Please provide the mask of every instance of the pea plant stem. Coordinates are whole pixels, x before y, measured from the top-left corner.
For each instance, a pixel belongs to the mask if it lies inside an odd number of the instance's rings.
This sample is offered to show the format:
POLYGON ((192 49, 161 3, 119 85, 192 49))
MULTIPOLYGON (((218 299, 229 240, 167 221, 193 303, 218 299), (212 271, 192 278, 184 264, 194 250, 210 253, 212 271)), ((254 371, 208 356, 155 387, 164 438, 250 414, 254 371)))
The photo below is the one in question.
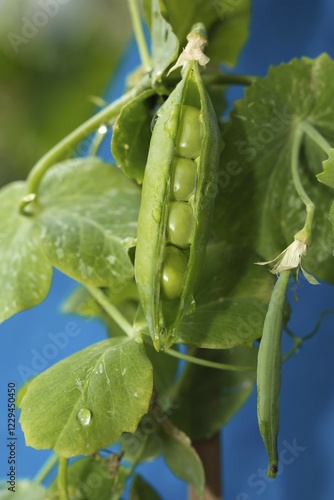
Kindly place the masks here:
POLYGON ((311 332, 306 335, 302 337, 296 336, 292 331, 292 330, 285 326, 285 330, 289 336, 293 339, 294 344, 290 350, 285 355, 283 359, 284 362, 291 358, 300 348, 304 342, 314 337, 317 333, 321 325, 323 318, 329 314, 334 314, 334 309, 330 309, 321 313, 316 324, 314 328, 311 332))
POLYGON ((312 226, 315 208, 314 204, 307 194, 302 184, 299 172, 299 158, 301 145, 304 132, 303 126, 299 126, 295 131, 293 140, 291 158, 291 172, 294 185, 298 195, 304 204, 306 208, 306 217, 304 227, 295 235, 295 239, 298 239, 308 245, 311 243, 312 226))
POLYGON ((120 312, 108 299, 103 292, 103 291, 96 287, 86 285, 86 288, 91 295, 96 301, 105 311, 120 327, 126 334, 128 336, 131 338, 134 336, 134 331, 132 326, 120 312))
POLYGON ((59 464, 57 482, 58 492, 58 496, 59 500, 69 500, 69 498, 67 488, 67 459, 62 457, 59 457, 59 464))
POLYGON ((254 83, 257 79, 257 77, 249 75, 235 74, 229 74, 220 73, 216 74, 203 74, 203 80, 206 85, 210 84, 223 85, 243 85, 248 86, 254 83))
POLYGON ((30 173, 27 180, 27 195, 22 200, 20 206, 20 212, 25 213, 24 208, 36 198, 39 185, 43 177, 49 168, 59 161, 67 157, 74 155, 76 145, 87 136, 98 128, 101 124, 114 120, 120 112, 123 107, 145 91, 151 88, 151 82, 149 76, 145 76, 140 83, 128 92, 93 116, 85 122, 63 139, 39 160, 33 168, 30 173))
POLYGON ((173 349, 167 349, 166 354, 188 362, 202 366, 223 370, 236 371, 254 371, 257 369, 254 367, 242 366, 232 365, 214 362, 182 353, 173 349))
POLYGON ((143 67, 146 72, 151 72, 152 67, 151 59, 149 54, 141 20, 140 10, 139 9, 138 0, 128 0, 128 2, 132 23, 135 36, 139 52, 143 67))
POLYGON ((55 465, 56 465, 58 460, 58 456, 56 454, 52 454, 44 464, 37 474, 33 480, 34 483, 41 484, 51 471, 55 465))
POLYGON ((309 122, 305 121, 301 122, 299 126, 302 131, 311 139, 328 155, 331 148, 331 146, 323 136, 323 135, 318 132, 309 122))
MULTIPOLYGON (((86 285, 86 288, 91 295, 96 301, 105 311, 118 325, 128 337, 132 338, 135 336, 135 332, 132 326, 120 312, 108 299, 103 292, 103 291, 96 287, 86 285)), ((255 371, 255 367, 239 366, 213 362, 203 359, 182 353, 173 349, 167 349, 166 354, 191 363, 217 369, 235 371, 255 371)), ((143 335, 143 340, 151 345, 153 344, 151 338, 147 335, 143 335)))
MULTIPOLYGON (((213 73, 203 73, 202 76, 203 81, 206 86, 215 85, 219 86, 220 85, 241 85, 248 86, 254 83, 257 79, 257 77, 251 75, 235 74, 213 73)), ((174 86, 178 83, 179 79, 177 76, 172 75, 165 80, 165 84, 174 86)))
MULTIPOLYGON (((221 459, 222 455, 221 450, 221 443, 220 434, 216 433, 212 438, 194 442, 193 446, 197 452, 202 462, 204 468, 206 481, 204 493, 204 500, 223 500, 222 476, 221 472, 222 470, 221 459)), ((192 487, 189 488, 189 500, 199 500, 198 496, 192 487)))

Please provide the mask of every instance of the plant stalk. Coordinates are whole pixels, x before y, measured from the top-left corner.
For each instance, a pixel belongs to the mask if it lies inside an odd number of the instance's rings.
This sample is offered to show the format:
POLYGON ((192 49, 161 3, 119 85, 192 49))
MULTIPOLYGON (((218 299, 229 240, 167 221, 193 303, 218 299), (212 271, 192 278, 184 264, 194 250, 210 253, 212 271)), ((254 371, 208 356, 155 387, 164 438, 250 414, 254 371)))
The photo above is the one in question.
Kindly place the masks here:
POLYGON ((58 490, 58 494, 59 500, 69 500, 69 498, 67 488, 67 459, 63 457, 59 457, 59 465, 57 482, 58 490))
POLYGON ((148 73, 152 70, 152 65, 143 29, 140 12, 138 4, 138 0, 128 0, 128 3, 134 32, 140 56, 144 70, 148 73))
MULTIPOLYGON (((203 464, 206 480, 203 500, 223 500, 222 476, 221 471, 222 471, 221 458, 221 451, 220 434, 218 433, 209 439, 198 441, 193 443, 193 446, 197 452, 203 464)), ((193 488, 190 487, 189 492, 189 500, 200 500, 193 488)))
POLYGON ((151 88, 151 81, 149 76, 145 76, 140 83, 128 92, 118 99, 93 116, 73 131, 50 150, 38 161, 29 174, 27 181, 27 195, 21 200, 20 209, 21 214, 25 214, 25 208, 36 199, 38 188, 43 177, 49 168, 59 161, 67 157, 75 155, 75 146, 88 135, 96 130, 103 123, 108 123, 117 117, 123 107, 139 95, 151 88))
POLYGON ((306 216, 304 226, 294 237, 299 240, 304 242, 306 245, 310 245, 311 241, 312 226, 315 208, 314 204, 307 194, 302 184, 299 172, 299 157, 302 139, 304 131, 300 125, 295 132, 292 146, 291 167, 291 172, 294 185, 298 195, 304 204, 306 208, 306 216))
POLYGON ((58 460, 58 456, 56 454, 52 454, 43 465, 33 480, 34 483, 41 484, 51 471, 56 464, 58 460))
POLYGON ((132 326, 114 305, 110 303, 110 302, 103 292, 97 287, 85 285, 88 291, 96 301, 106 312, 118 325, 126 334, 128 337, 133 338, 134 336, 134 331, 132 326))

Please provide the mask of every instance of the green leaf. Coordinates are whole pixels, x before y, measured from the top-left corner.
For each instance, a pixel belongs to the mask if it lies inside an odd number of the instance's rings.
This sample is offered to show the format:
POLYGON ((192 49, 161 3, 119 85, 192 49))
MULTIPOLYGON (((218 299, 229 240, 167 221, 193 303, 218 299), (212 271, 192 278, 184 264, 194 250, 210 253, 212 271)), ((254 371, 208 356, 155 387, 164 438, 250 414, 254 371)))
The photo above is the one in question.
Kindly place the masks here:
MULTIPOLYGON (((124 489, 127 476, 126 471, 123 467, 119 467, 119 455, 113 455, 105 460, 93 457, 82 458, 69 465, 67 475, 67 482, 68 486, 69 500, 75 500, 80 498, 82 500, 117 500, 124 489), (115 466, 114 470, 107 465, 115 461, 115 466)), ((48 500, 57 500, 59 497, 57 491, 57 479, 55 479, 48 489, 47 494, 48 500)))
POLYGON ((175 427, 168 421, 163 423, 159 430, 159 435, 162 441, 162 446, 163 454, 167 464, 174 474, 186 482, 192 485, 200 499, 203 497, 205 482, 205 476, 203 466, 201 461, 195 450, 191 445, 190 439, 181 431, 175 427))
POLYGON ((40 248, 32 219, 19 214, 18 209, 21 198, 26 194, 25 182, 16 182, 0 190, 0 210, 2 214, 0 222, 0 281, 2 285, 0 289, 0 322, 19 312, 34 306, 43 301, 49 292, 52 276, 52 268, 40 248))
POLYGON ((209 44, 206 52, 213 62, 218 63, 225 63, 232 66, 236 63, 238 55, 248 36, 248 27, 250 15, 250 4, 249 0, 242 0, 235 2, 231 2, 228 0, 208 0, 204 2, 201 0, 185 0, 181 2, 177 0, 159 0, 161 11, 166 20, 170 23, 179 40, 181 47, 184 47, 186 43, 186 37, 195 23, 202 22, 205 26, 208 33, 209 44))
POLYGON ((133 265, 128 254, 129 248, 135 246, 137 221, 140 202, 140 190, 118 170, 96 158, 74 159, 57 165, 48 171, 41 183, 38 200, 39 204, 36 222, 40 229, 40 245, 52 265, 71 277, 82 283, 97 286, 123 287, 125 281, 133 278, 133 265))
POLYGON ((159 3, 159 0, 151 0, 151 6, 152 12, 150 17, 151 23, 150 27, 152 43, 152 56, 153 68, 152 79, 153 83, 160 81, 167 68, 176 60, 179 50, 179 42, 172 30, 172 28, 168 22, 167 23, 161 14, 159 3))
POLYGON ((134 480, 132 484, 130 495, 130 500, 159 500, 161 498, 149 483, 144 480, 140 475, 136 475, 134 480))
POLYGON ((40 485, 26 480, 22 480, 17 482, 15 488, 15 493, 6 489, 10 486, 6 483, 0 484, 1 491, 0 492, 0 500, 12 500, 14 496, 15 500, 45 500, 45 489, 40 485))
MULTIPOLYGON (((294 185, 290 168, 293 142, 297 128, 304 122, 330 143, 334 143, 334 106, 330 91, 334 75, 334 62, 325 54, 314 60, 306 58, 271 68, 267 77, 259 80, 245 91, 245 98, 236 102, 231 122, 224 137, 226 147, 222 154, 221 168, 219 173, 218 192, 214 222, 217 237, 253 246, 264 261, 272 260, 293 242, 294 236, 303 227, 306 214, 305 207, 299 198, 294 185)), ((316 142, 305 134, 299 171, 303 187, 316 206, 312 235, 312 243, 302 263, 306 270, 325 280, 334 281, 334 267, 332 262, 333 244, 330 235, 330 225, 327 219, 333 197, 330 189, 320 184, 315 176, 321 171, 324 153, 316 142)))
POLYGON ((169 419, 170 413, 164 413, 156 407, 144 416, 135 434, 126 434, 122 436, 121 441, 122 448, 125 453, 124 457, 126 461, 129 461, 133 466, 145 461, 154 459, 163 454, 168 466, 176 476, 189 483, 194 487, 197 492, 199 497, 202 498, 205 481, 202 463, 195 450, 191 445, 190 439, 181 431, 172 425, 169 419))
POLYGON ((333 201, 329 215, 329 220, 332 225, 333 231, 333 238, 334 236, 334 203, 333 201))
POLYGON ((319 181, 324 184, 332 188, 334 188, 334 149, 332 148, 329 153, 329 156, 327 160, 323 162, 323 170, 325 170, 316 176, 319 181))
POLYGON ((262 328, 274 281, 274 277, 253 263, 259 259, 246 248, 237 248, 221 243, 208 246, 202 277, 195 297, 196 307, 194 311, 183 318, 177 329, 178 342, 200 347, 214 349, 226 349, 240 345, 251 345, 254 340, 262 336, 262 328))
POLYGON ((64 457, 68 457, 84 454, 91 454, 114 443, 124 432, 134 432, 140 419, 147 411, 152 393, 152 367, 145 353, 143 345, 132 339, 115 338, 95 344, 61 361, 31 381, 21 403, 21 416, 20 421, 24 432, 27 445, 40 449, 51 448, 64 457))
POLYGON ((188 435, 193 441, 211 438, 226 424, 245 402, 252 391, 256 376, 257 349, 253 348, 239 347, 234 349, 224 350, 199 350, 197 354, 200 358, 216 362, 241 366, 253 366, 255 371, 233 371, 217 370, 189 363, 180 378, 176 389, 175 411, 171 417, 174 424, 188 435))
POLYGON ((151 135, 150 127, 152 119, 152 106, 150 105, 151 97, 155 91, 147 90, 123 108, 114 126, 111 148, 114 156, 118 164, 129 178, 134 178, 137 182, 142 183, 147 159, 151 135))

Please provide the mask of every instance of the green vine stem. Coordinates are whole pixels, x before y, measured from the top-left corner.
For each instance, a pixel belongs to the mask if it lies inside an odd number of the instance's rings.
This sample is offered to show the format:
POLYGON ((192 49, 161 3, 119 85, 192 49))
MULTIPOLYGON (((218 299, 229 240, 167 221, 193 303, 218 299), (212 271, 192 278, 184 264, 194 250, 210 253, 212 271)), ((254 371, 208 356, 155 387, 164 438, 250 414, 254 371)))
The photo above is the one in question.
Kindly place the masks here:
POLYGON ((41 158, 30 172, 27 181, 27 195, 21 201, 19 209, 22 214, 26 214, 25 209, 28 205, 36 199, 38 188, 43 177, 49 168, 65 157, 69 156, 69 152, 73 152, 75 146, 88 135, 96 130, 100 126, 111 121, 117 117, 123 107, 145 91, 151 88, 151 82, 149 76, 145 76, 142 81, 128 92, 118 99, 93 116, 81 125, 62 140, 41 158))
POLYGON ((304 132, 302 126, 298 126, 294 134, 293 142, 292 147, 291 166, 291 170, 293 182, 298 195, 304 204, 306 208, 306 217, 305 221, 304 226, 299 232, 295 234, 295 238, 303 242, 307 245, 310 245, 311 241, 312 226, 315 208, 314 204, 305 191, 303 186, 301 180, 299 172, 299 159, 301 144, 304 132))
MULTIPOLYGON (((207 72, 202 74, 203 81, 206 86, 215 85, 219 86, 220 85, 242 85, 247 86, 251 85, 257 81, 257 76, 238 74, 229 74, 213 73, 207 72)), ((181 79, 173 74, 164 80, 165 85, 171 85, 175 86, 179 81, 181 79)))
POLYGON ((321 325, 322 321, 324 317, 330 314, 334 314, 334 309, 328 309, 330 310, 323 311, 320 315, 316 324, 313 330, 308 334, 302 337, 295 335, 291 329, 285 326, 285 330, 289 336, 293 339, 294 344, 290 350, 285 354, 283 361, 284 362, 291 358, 300 348, 305 341, 309 340, 316 335, 321 325))
POLYGON ((120 312, 108 299, 105 295, 102 290, 97 287, 91 286, 86 285, 86 288, 91 295, 96 301, 105 311, 118 325, 126 334, 128 337, 133 338, 134 336, 134 330, 132 326, 120 312))
POLYGON ((203 74, 203 80, 206 85, 243 85, 247 86, 251 85, 257 81, 257 77, 251 75, 235 74, 212 74, 206 73, 208 74, 203 74))
POLYGON ((69 498, 67 488, 67 459, 59 456, 58 458, 59 464, 57 482, 58 492, 58 496, 59 500, 69 500, 69 498))
MULTIPOLYGON (((86 285, 85 287, 91 295, 104 310, 118 325, 128 337, 133 338, 136 334, 136 333, 133 327, 115 306, 110 302, 101 289, 91 286, 86 285)), ((255 367, 231 365, 221 363, 213 362, 189 355, 181 353, 173 349, 169 349, 165 351, 166 354, 191 363, 217 369, 235 371, 255 371, 255 367)), ((143 340, 148 344, 152 345, 151 337, 147 335, 142 335, 143 340)))
POLYGON ((173 349, 167 349, 166 354, 188 362, 194 364, 211 368, 223 370, 236 371, 248 371, 255 372, 256 368, 247 366, 241 366, 226 364, 214 362, 182 353, 173 349))
POLYGON ((140 10, 139 9, 138 0, 128 0, 128 2, 132 23, 137 44, 139 52, 143 67, 146 72, 150 72, 152 70, 152 66, 151 59, 149 54, 141 20, 140 10))
POLYGON ((102 124, 99 128, 94 137, 92 143, 91 149, 89 153, 90 156, 96 156, 101 145, 109 129, 109 124, 102 124))
POLYGON ((56 454, 52 454, 44 464, 37 474, 33 480, 33 482, 37 484, 41 484, 51 471, 57 463, 58 459, 58 457, 56 454))
POLYGON ((309 122, 304 121, 299 124, 300 129, 311 139, 328 155, 331 148, 330 144, 327 141, 309 122))

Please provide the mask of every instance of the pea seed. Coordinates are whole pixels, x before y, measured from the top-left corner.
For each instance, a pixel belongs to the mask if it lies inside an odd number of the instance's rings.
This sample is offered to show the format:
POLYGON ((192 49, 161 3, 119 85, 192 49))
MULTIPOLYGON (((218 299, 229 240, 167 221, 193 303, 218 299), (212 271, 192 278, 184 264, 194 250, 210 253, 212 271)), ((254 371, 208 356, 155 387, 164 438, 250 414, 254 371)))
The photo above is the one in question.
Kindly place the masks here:
POLYGON ((200 120, 200 110, 190 105, 183 105, 179 127, 178 136, 176 143, 176 155, 186 158, 195 159, 200 155, 202 143, 202 126, 200 120))
POLYGON ((188 262, 186 256, 182 252, 182 251, 172 246, 168 246, 166 249, 162 270, 162 281, 161 286, 163 295, 166 300, 173 300, 179 297, 182 292, 188 262))
POLYGON ((184 158, 176 158, 174 165, 174 172, 172 188, 172 195, 175 200, 180 201, 188 201, 191 196, 194 192, 196 187, 197 171, 196 163, 192 160, 184 158))
POLYGON ((183 248, 188 248, 191 243, 195 227, 195 220, 191 206, 187 203, 178 201, 170 203, 168 221, 167 234, 169 242, 178 247, 183 248))

